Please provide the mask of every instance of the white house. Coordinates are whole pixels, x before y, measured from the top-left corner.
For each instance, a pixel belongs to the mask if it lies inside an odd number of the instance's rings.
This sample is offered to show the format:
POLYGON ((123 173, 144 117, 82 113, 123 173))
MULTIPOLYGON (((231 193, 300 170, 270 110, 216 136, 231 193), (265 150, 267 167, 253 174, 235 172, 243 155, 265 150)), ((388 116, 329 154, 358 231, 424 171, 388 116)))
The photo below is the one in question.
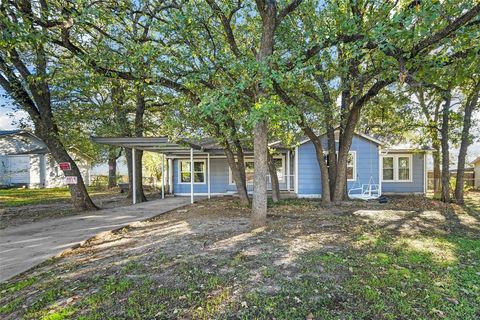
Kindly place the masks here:
POLYGON ((475 189, 479 189, 480 191, 480 156, 476 158, 472 163, 474 166, 474 185, 475 189))
MULTIPOLYGON (((6 131, 0 131, 0 186, 8 187, 17 186, 25 186, 31 188, 49 188, 65 186, 64 175, 50 153, 47 147, 43 141, 28 131, 22 130, 8 130, 6 131)), ((69 152, 79 168, 86 185, 90 184, 91 159, 83 155, 77 150, 71 149, 69 152)))

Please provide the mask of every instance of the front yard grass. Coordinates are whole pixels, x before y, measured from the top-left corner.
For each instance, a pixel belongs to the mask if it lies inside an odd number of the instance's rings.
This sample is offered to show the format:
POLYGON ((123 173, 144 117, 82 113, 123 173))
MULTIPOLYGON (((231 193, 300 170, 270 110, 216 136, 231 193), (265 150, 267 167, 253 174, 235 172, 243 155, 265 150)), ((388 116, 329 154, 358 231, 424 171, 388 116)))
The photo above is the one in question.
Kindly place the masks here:
POLYGON ((241 208, 234 199, 212 199, 169 213, 127 229, 95 239, 61 258, 54 259, 28 272, 0 285, 0 319, 290 319, 480 319, 480 219, 475 209, 442 204, 437 201, 419 198, 394 199, 386 205, 358 202, 324 208, 315 201, 292 200, 269 206, 268 227, 252 230, 248 227, 249 210, 241 208))
POLYGON ((465 203, 466 207, 474 213, 476 212, 478 215, 480 212, 480 191, 471 191, 473 192, 466 193, 465 196, 465 203))
MULTIPOLYGON (((11 189, 0 189, 0 207, 14 207, 28 205, 44 204, 61 201, 68 201, 70 198, 70 193, 68 188, 54 188, 36 189, 16 188, 11 189)), ((111 193, 111 191, 90 187, 88 189, 90 195, 94 196, 101 195, 105 195, 111 193)))

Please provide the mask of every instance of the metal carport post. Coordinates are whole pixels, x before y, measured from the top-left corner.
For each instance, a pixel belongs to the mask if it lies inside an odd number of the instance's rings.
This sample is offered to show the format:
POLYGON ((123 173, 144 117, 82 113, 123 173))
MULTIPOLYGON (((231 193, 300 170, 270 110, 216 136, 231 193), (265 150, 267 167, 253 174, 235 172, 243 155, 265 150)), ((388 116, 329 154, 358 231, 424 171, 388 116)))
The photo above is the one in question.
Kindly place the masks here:
POLYGON ((191 198, 191 202, 193 205, 194 201, 194 176, 193 178, 194 171, 193 166, 194 168, 193 157, 193 148, 190 148, 190 180, 191 198))
POLYGON ((207 185, 208 191, 208 199, 212 198, 211 197, 210 176, 210 154, 208 151, 207 156, 207 171, 206 169, 207 175, 207 179, 208 187, 207 185))
POLYGON ((135 148, 132 148, 132 192, 133 204, 136 204, 136 173, 135 154, 135 148))

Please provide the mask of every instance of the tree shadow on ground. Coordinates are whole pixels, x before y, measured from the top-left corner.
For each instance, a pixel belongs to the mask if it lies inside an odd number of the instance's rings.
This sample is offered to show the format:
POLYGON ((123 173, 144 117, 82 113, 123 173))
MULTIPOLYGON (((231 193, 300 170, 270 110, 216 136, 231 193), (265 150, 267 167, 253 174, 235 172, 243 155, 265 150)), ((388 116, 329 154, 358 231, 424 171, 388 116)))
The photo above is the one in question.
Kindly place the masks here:
POLYGON ((440 213, 426 215, 421 212, 409 211, 381 220, 375 210, 349 208, 338 214, 316 208, 272 210, 267 228, 250 230, 248 211, 216 198, 203 208, 194 207, 187 213, 175 212, 93 241, 87 246, 30 272, 38 281, 18 290, 7 287, 8 294, 0 299, 5 306, 20 299, 18 306, 1 313, 3 318, 13 319, 25 316, 40 318, 51 312, 62 312, 86 319, 103 318, 132 319, 156 318, 161 319, 194 318, 256 318, 303 319, 311 313, 315 318, 329 318, 383 319, 403 317, 408 318, 474 317, 479 303, 474 298, 479 286, 470 262, 480 259, 476 241, 459 235, 455 230, 445 228, 455 217, 448 218, 440 213))

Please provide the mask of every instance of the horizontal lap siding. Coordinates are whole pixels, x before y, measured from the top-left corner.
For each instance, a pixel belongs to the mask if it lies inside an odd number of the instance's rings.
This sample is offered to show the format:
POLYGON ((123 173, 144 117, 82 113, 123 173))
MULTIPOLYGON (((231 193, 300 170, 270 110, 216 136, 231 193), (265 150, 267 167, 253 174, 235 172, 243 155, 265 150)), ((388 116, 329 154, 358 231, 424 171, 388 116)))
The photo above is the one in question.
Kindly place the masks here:
POLYGON ((382 193, 403 193, 407 194, 412 193, 424 193, 424 154, 414 154, 412 157, 412 182, 382 182, 382 193))
POLYGON ((321 187, 320 170, 316 156, 315 148, 312 142, 308 142, 298 147, 298 194, 302 195, 321 195, 321 187))
MULTIPOLYGON (((351 151, 356 151, 356 155, 357 177, 356 178, 357 182, 355 186, 356 187, 362 184, 369 184, 371 179, 374 184, 379 184, 379 154, 377 145, 363 138, 359 137, 355 137, 352 144, 351 151)), ((349 189, 353 186, 354 182, 349 182, 349 189)))
MULTIPOLYGON (((298 195, 321 195, 321 182, 320 169, 317 161, 314 144, 309 141, 298 147, 298 169, 299 173, 298 182, 298 195)), ((379 161, 378 146, 370 141, 358 136, 354 136, 350 151, 356 151, 356 166, 358 179, 357 184, 368 184, 372 176, 374 184, 379 184, 379 161)), ((327 151, 327 142, 325 137, 322 141, 323 148, 327 151)), ((348 189, 354 186, 355 181, 348 181, 348 189)))
MULTIPOLYGON (((219 193, 236 192, 236 185, 229 185, 229 167, 226 158, 211 158, 210 161, 211 167, 210 171, 211 175, 211 193, 219 193)), ((174 193, 190 193, 190 183, 180 183, 179 170, 179 159, 173 159, 173 165, 174 169, 173 173, 174 193)), ((208 193, 208 183, 204 184, 194 184, 194 193, 208 193)), ((280 183, 280 189, 286 189, 286 183, 280 183)), ((247 187, 248 191, 253 191, 253 185, 248 185, 247 187)), ((205 176, 205 181, 208 182, 208 174, 209 170, 207 169, 205 176)), ((199 160, 204 160, 207 165, 207 159, 199 158, 195 158, 194 161, 199 160)))

